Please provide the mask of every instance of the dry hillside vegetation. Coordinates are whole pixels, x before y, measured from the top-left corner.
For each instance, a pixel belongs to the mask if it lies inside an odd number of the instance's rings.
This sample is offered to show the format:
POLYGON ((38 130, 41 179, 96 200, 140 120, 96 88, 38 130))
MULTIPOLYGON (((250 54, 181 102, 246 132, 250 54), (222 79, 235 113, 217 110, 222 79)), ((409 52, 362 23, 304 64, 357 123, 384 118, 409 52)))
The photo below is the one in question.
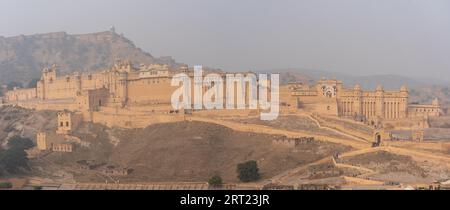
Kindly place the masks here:
POLYGON ((4 144, 6 139, 15 135, 19 135, 27 137, 31 139, 35 139, 36 132, 41 131, 45 131, 52 130, 56 129, 56 112, 50 111, 36 111, 24 109, 18 107, 8 106, 0 106, 0 144, 4 144))
MULTIPOLYGON (((154 125, 143 129, 124 130, 120 129, 111 129, 97 125, 91 125, 88 133, 75 133, 91 143, 91 149, 79 149, 73 153, 62 154, 52 153, 46 157, 50 162, 68 167, 74 166, 77 160, 95 160, 132 168, 133 172, 127 177, 121 177, 120 180, 126 182, 157 182, 180 181, 196 181, 205 182, 212 176, 219 173, 226 182, 237 182, 236 165, 247 160, 257 160, 260 171, 263 179, 270 178, 283 171, 305 164, 310 163, 333 154, 337 151, 343 152, 351 149, 341 145, 322 142, 314 142, 301 144, 296 148, 273 147, 271 141, 279 136, 239 132, 234 131, 220 125, 198 122, 180 122, 154 125), (115 148, 110 141, 113 136, 121 142, 115 148)), ((75 179, 82 182, 105 181, 99 176, 94 174, 88 175, 81 173, 75 173, 75 179)))

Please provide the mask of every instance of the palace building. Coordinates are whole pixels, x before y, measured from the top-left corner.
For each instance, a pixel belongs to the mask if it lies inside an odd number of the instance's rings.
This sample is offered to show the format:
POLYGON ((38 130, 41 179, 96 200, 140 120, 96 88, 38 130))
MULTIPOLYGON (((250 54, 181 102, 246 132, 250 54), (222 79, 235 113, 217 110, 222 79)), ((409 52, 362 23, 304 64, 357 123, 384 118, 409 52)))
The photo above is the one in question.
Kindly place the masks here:
POLYGON ((390 120, 399 120, 414 117, 424 117, 439 116, 441 113, 441 108, 438 99, 433 100, 431 104, 422 105, 414 104, 409 104, 409 95, 407 87, 403 86, 398 90, 394 91, 388 90, 384 90, 383 86, 378 86, 374 91, 368 91, 362 90, 361 86, 357 85, 353 88, 344 88, 342 82, 337 80, 329 80, 321 79, 314 86, 299 84, 289 84, 288 89, 291 93, 292 98, 299 109, 308 109, 312 112, 316 112, 320 114, 333 115, 343 117, 348 117, 365 121, 390 120))
MULTIPOLYGON (((91 111, 95 111, 104 106, 116 106, 123 107, 127 105, 161 105, 170 106, 170 97, 175 88, 170 86, 171 77, 179 71, 170 71, 167 65, 156 65, 142 66, 138 69, 133 66, 130 61, 118 61, 111 69, 99 72, 91 73, 82 73, 76 72, 71 75, 58 76, 56 64, 49 68, 45 68, 42 72, 42 76, 40 80, 37 84, 37 88, 25 89, 17 89, 6 93, 6 101, 11 102, 32 101, 58 104, 67 104, 66 108, 70 110, 91 111)), ((180 71, 187 69, 182 67, 180 71)))
MULTIPOLYGON (((103 71, 77 73, 61 76, 57 74, 57 65, 43 69, 41 78, 36 88, 18 89, 6 92, 3 102, 14 104, 27 108, 58 110, 65 110, 81 112, 83 121, 101 122, 107 125, 117 125, 127 127, 143 127, 152 122, 164 122, 183 119, 174 115, 169 116, 166 114, 185 114, 187 110, 178 112, 172 109, 171 98, 174 91, 180 87, 171 85, 172 77, 179 73, 185 73, 193 79, 193 71, 186 66, 182 66, 177 69, 172 69, 168 66, 158 64, 134 66, 131 62, 118 60, 112 67, 103 71), (150 114, 162 114, 158 116, 150 116, 150 114)), ((381 121, 402 121, 413 118, 420 119, 441 115, 441 109, 437 98, 430 104, 410 104, 408 90, 405 85, 396 91, 386 90, 381 86, 372 91, 362 90, 361 86, 357 85, 353 88, 345 88, 342 81, 322 79, 311 85, 296 83, 281 86, 279 90, 281 113, 300 111, 353 119, 374 125, 381 121)), ((235 110, 208 110, 208 114, 233 115, 240 114, 247 115, 254 114, 256 110, 235 110)), ((208 85, 203 86, 203 92, 207 91, 208 85)), ((221 72, 219 75, 225 78, 225 73, 221 72)), ((244 94, 250 94, 247 87, 244 94)), ((227 96, 225 87, 223 96, 227 96)), ((65 126, 64 122, 61 126, 65 126)))

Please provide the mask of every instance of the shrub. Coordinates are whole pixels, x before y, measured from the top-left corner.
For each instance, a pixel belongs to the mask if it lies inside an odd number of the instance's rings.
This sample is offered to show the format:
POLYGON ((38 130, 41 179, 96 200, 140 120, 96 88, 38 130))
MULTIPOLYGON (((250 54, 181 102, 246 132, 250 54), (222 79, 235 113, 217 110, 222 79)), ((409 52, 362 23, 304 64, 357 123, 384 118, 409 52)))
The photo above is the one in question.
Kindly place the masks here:
POLYGON ((8 141, 8 146, 11 148, 21 150, 26 150, 31 148, 35 145, 34 144, 29 138, 25 138, 18 136, 12 136, 8 141))
POLYGON ((257 162, 253 160, 238 164, 237 167, 238 178, 243 182, 249 182, 258 180, 260 177, 259 170, 257 164, 257 162))
POLYGON ((8 140, 8 150, 0 150, 0 173, 4 174, 8 173, 12 174, 21 172, 23 168, 24 169, 29 169, 28 162, 27 153, 24 151, 33 147, 33 142, 27 138, 23 138, 19 136, 15 136, 8 140))
POLYGON ((9 189, 13 187, 12 184, 13 183, 7 182, 1 182, 0 185, 0 189, 9 189))
POLYGON ((42 190, 42 186, 33 186, 33 189, 36 190, 42 190))
POLYGON ((219 187, 223 184, 222 179, 219 175, 214 175, 216 176, 211 177, 208 182, 210 186, 215 187, 219 187))

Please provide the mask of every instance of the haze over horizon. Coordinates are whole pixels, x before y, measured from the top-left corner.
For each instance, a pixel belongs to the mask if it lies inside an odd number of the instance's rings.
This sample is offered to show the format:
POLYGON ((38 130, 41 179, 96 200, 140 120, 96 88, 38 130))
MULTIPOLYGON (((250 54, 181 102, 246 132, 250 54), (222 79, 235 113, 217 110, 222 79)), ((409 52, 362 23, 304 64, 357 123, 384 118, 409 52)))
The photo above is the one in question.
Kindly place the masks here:
POLYGON ((127 2, 116 0, 77 1, 61 0, 0 0, 0 35, 5 37, 62 31, 74 34, 90 33, 107 30, 114 25, 117 32, 122 33, 139 47, 157 57, 170 55, 178 61, 191 65, 198 64, 229 70, 257 70, 295 68, 314 69, 354 75, 393 74, 408 76, 432 78, 450 81, 450 52, 450 2, 445 0, 425 1, 412 0, 376 1, 347 0, 339 1, 326 0, 306 1, 271 1, 253 0, 237 1, 179 0, 136 0, 127 2))

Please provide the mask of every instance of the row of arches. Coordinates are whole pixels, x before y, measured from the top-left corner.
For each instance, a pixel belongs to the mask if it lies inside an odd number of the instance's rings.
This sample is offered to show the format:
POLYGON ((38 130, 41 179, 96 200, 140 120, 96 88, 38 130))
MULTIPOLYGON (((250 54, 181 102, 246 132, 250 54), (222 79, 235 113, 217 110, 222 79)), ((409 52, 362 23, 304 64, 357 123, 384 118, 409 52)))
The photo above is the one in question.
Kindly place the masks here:
MULTIPOLYGON (((373 101, 364 101, 359 104, 360 110, 357 106, 357 103, 352 101, 344 101, 339 104, 341 105, 340 109, 342 115, 347 116, 360 115, 364 116, 368 118, 374 117, 378 115, 377 110, 377 102, 373 101)), ((384 110, 381 116, 386 119, 398 119, 405 115, 401 113, 407 111, 401 107, 404 105, 400 102, 383 102, 383 106, 384 110)))
POLYGON ((400 118, 400 107, 401 107, 399 102, 384 102, 384 118, 389 119, 396 119, 400 118))
POLYGON ((341 106, 342 114, 346 116, 350 116, 353 115, 354 111, 353 106, 354 108, 354 102, 347 101, 343 101, 345 102, 342 102, 341 106))
POLYGON ((376 116, 376 103, 371 101, 365 101, 363 102, 362 103, 362 115, 366 116, 367 117, 372 117, 376 116))

